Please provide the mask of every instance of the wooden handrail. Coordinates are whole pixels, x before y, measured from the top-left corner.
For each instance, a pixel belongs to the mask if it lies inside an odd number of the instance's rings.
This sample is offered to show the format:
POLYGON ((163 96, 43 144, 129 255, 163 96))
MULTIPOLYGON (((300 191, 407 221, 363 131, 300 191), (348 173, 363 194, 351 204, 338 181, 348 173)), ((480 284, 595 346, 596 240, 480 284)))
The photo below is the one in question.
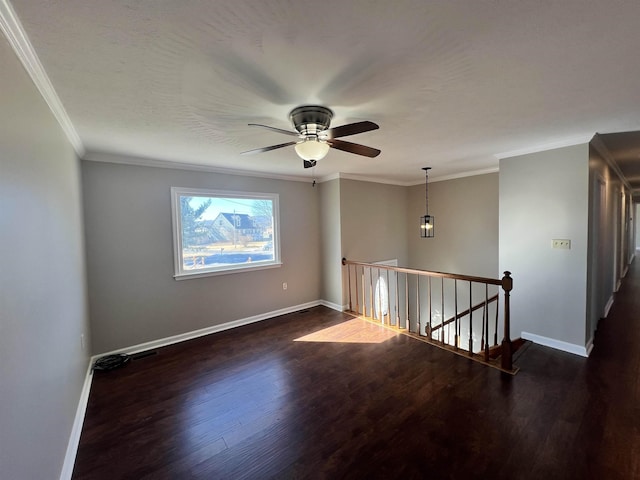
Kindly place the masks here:
POLYGON ((416 274, 416 275, 446 278, 472 282, 483 283, 502 286, 502 280, 486 277, 482 277, 440 272, 431 271, 392 266, 380 264, 374 264, 363 262, 353 261, 342 258, 342 265, 353 265, 379 269, 390 270, 402 273, 416 274))
MULTIPOLYGON (((487 285, 501 286, 504 296, 504 333, 501 345, 501 370, 514 373, 513 362, 513 347, 510 335, 510 292, 514 286, 510 271, 505 271, 502 279, 432 271, 349 260, 342 258, 342 266, 353 266, 356 277, 355 285, 356 297, 356 313, 367 316, 364 269, 369 268, 369 283, 368 287, 369 309, 373 316, 374 309, 373 300, 373 269, 380 271, 387 271, 387 299, 389 295, 389 271, 406 274, 404 285, 405 297, 406 327, 400 328, 400 308, 396 303, 396 329, 405 330, 407 334, 419 337, 426 341, 445 347, 450 346, 449 340, 445 340, 445 326, 455 322, 453 350, 458 354, 460 334, 460 319, 469 315, 469 344, 467 354, 472 357, 483 357, 473 352, 472 337, 472 312, 484 308, 482 323, 482 334, 480 351, 484 351, 484 360, 488 365, 494 347, 489 348, 489 326, 488 305, 494 302, 498 303, 499 295, 488 297, 487 285), (442 316, 444 317, 444 279, 454 279, 454 288, 457 292, 457 281, 469 282, 469 308, 461 313, 457 312, 439 325, 431 327, 431 277, 440 278, 442 282, 441 302, 443 306, 442 316), (417 333, 411 331, 409 312, 409 292, 408 275, 416 275, 416 316, 413 320, 415 325, 417 320, 417 333), (429 317, 425 323, 420 321, 420 276, 427 278, 429 317), (485 284, 485 300, 471 307, 472 283, 485 284), (358 307, 359 297, 358 290, 357 267, 362 267, 362 313, 358 307), (440 328, 440 339, 432 339, 432 333, 440 328)), ((494 335, 494 346, 498 344, 498 310, 496 307, 494 335)), ((352 310, 351 274, 349 268, 347 272, 349 288, 349 309, 352 310)), ((387 320, 391 326, 390 309, 385 314, 380 313, 383 325, 387 320)), ((455 293, 455 309, 457 310, 457 293, 455 293)), ((398 284, 396 276, 396 289, 398 284)))
POLYGON ((486 305, 498 300, 499 296, 498 293, 490 298, 477 304, 470 309, 467 309, 451 317, 440 324, 432 327, 432 332, 455 321, 456 320, 461 318, 469 314, 486 306, 486 305))

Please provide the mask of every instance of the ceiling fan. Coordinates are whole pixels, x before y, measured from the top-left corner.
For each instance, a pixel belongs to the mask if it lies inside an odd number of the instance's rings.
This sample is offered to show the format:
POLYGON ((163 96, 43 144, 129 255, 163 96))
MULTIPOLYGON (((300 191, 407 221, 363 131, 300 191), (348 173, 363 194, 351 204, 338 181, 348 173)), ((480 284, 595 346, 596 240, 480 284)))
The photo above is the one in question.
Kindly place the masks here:
POLYGON ((325 157, 329 149, 332 148, 372 158, 380 154, 380 150, 366 146, 337 139, 342 137, 366 132, 380 128, 377 124, 369 121, 363 121, 330 128, 329 127, 334 112, 326 107, 314 105, 305 105, 294 109, 288 114, 296 132, 259 124, 249 124, 249 126, 255 126, 267 129, 290 136, 297 136, 298 140, 285 143, 242 152, 241 154, 251 154, 265 152, 289 146, 294 145, 296 152, 303 160, 304 168, 314 167, 318 161, 325 157))

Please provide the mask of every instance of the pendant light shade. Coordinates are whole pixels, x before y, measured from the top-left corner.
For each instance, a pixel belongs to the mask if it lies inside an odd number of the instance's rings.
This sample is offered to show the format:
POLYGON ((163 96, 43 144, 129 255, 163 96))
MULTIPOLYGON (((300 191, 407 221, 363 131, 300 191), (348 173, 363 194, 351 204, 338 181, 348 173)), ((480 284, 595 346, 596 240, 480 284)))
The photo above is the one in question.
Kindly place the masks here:
POLYGON ((421 238, 429 238, 434 237, 434 217, 430 215, 426 215, 421 217, 421 238))
POLYGON ((422 167, 425 172, 425 215, 421 217, 420 226, 420 234, 421 238, 433 238, 435 235, 435 217, 428 214, 428 171, 432 167, 422 167))

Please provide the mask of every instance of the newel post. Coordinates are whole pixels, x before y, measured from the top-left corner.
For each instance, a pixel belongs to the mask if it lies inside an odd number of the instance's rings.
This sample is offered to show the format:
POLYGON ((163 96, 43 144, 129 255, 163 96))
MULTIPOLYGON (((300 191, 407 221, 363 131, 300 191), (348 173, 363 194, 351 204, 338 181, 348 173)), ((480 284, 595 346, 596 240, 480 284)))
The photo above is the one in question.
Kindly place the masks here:
POLYGON ((504 292, 504 336, 501 348, 501 365, 502 369, 511 371, 513 367, 512 364, 512 345, 510 335, 510 292, 513 286, 513 280, 511 277, 511 272, 505 270, 502 280, 502 288, 504 292))

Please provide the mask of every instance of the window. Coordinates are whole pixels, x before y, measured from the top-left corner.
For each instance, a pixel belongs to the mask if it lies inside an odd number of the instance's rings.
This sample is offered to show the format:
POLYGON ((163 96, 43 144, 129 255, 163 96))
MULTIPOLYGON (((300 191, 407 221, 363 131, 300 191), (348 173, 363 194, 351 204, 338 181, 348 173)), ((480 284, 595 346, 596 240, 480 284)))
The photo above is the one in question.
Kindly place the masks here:
POLYGON ((278 210, 278 194, 219 191, 215 190, 191 189, 173 187, 171 191, 174 238, 174 250, 175 278, 180 279, 280 266, 278 210))

